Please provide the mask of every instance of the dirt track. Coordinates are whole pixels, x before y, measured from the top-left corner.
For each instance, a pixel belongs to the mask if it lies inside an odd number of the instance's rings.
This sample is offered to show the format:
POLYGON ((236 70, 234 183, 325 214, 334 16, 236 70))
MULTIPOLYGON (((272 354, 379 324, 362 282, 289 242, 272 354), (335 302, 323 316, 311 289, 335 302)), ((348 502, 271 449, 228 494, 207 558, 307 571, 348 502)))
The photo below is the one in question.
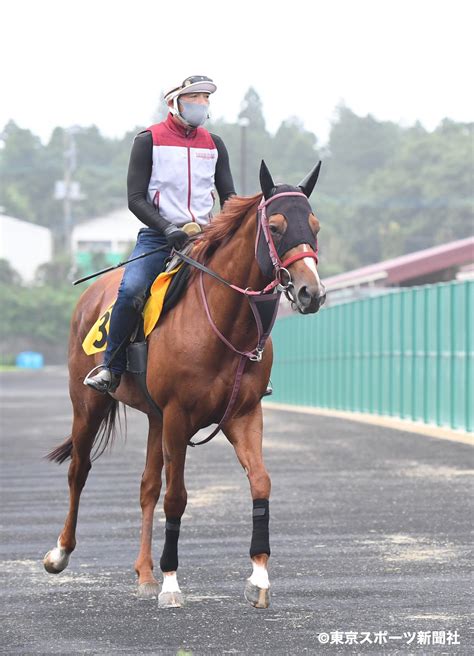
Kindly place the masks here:
MULTIPOLYGON (((472 450, 469 446, 337 419, 266 410, 265 461, 272 477, 271 526, 272 608, 262 612, 249 607, 243 598, 244 579, 250 574, 248 555, 251 525, 251 505, 247 481, 223 435, 206 446, 189 451, 187 467, 188 507, 182 522, 179 579, 188 604, 184 609, 159 611, 157 602, 136 599, 133 565, 138 547, 140 513, 138 499, 139 483, 144 461, 146 422, 141 416, 130 411, 127 441, 118 440, 113 451, 95 463, 81 501, 77 548, 66 571, 57 577, 46 574, 41 563, 42 555, 55 544, 67 508, 67 467, 47 463, 41 457, 68 434, 70 416, 66 372, 56 368, 41 372, 2 373, 2 462, 1 473, 3 538, 1 546, 2 654, 176 654, 180 649, 196 655, 221 654, 381 653, 400 654, 473 654, 473 644, 468 632, 471 603, 469 596, 469 486, 472 481, 472 450), (418 635, 407 644, 414 632, 456 631, 459 644, 417 645, 418 635), (376 632, 387 630, 386 645, 374 644, 376 632), (350 644, 349 631, 358 632, 357 643, 350 644), (329 633, 329 644, 320 644, 323 632, 329 633), (359 645, 364 631, 372 641, 359 645), (343 644, 335 644, 337 630, 341 632, 343 644)), ((163 529, 162 506, 157 511, 155 555, 159 559, 163 529)))

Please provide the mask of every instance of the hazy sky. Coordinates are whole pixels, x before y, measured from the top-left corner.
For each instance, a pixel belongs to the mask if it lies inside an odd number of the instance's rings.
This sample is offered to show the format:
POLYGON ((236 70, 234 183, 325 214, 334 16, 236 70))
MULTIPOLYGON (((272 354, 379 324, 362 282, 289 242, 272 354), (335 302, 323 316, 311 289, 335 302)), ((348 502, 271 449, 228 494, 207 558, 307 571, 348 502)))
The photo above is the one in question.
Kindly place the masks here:
POLYGON ((419 120, 430 130, 445 116, 461 121, 473 120, 472 68, 473 0, 290 0, 239 0, 234 2, 222 0, 3 0, 1 7, 0 61, 1 72, 0 130, 10 118, 47 140, 55 126, 96 124, 105 135, 121 136, 126 130, 150 124, 162 90, 192 74, 210 75, 219 87, 212 99, 212 116, 235 120, 245 93, 251 84, 261 96, 267 127, 274 132, 283 119, 295 115, 324 142, 337 104, 343 101, 358 114, 410 124, 419 120))

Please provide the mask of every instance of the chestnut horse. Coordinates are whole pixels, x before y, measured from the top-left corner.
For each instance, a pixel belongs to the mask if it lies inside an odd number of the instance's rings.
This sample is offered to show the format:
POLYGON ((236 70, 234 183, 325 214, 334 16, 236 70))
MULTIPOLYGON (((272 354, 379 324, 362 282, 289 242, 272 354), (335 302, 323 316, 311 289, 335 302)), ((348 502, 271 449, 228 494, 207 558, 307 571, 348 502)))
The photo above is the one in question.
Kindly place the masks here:
POLYGON ((82 384, 93 360, 98 364, 101 356, 86 356, 81 345, 91 326, 115 298, 120 280, 120 271, 114 271, 93 284, 80 298, 72 319, 69 352, 70 391, 73 408, 72 436, 48 455, 50 459, 61 463, 71 456, 69 471, 70 507, 56 546, 46 554, 43 564, 49 573, 58 573, 64 570, 76 545, 75 534, 80 496, 91 466, 91 451, 102 453, 112 434, 119 401, 148 415, 149 425, 146 461, 141 483, 140 500, 142 511, 141 545, 135 565, 141 597, 158 597, 160 607, 181 606, 184 600, 177 581, 179 527, 188 499, 183 477, 187 446, 197 431, 214 423, 220 424, 248 477, 253 504, 253 529, 250 553, 253 571, 246 583, 245 596, 254 607, 269 606, 269 581, 267 569, 269 554, 269 513, 270 479, 262 459, 262 398, 268 384, 272 362, 271 340, 253 348, 262 331, 257 331, 258 319, 249 305, 250 294, 275 297, 284 288, 297 310, 304 314, 316 312, 324 301, 325 293, 317 272, 316 241, 319 225, 308 201, 319 174, 320 162, 298 186, 276 185, 263 161, 259 178, 263 195, 231 198, 200 236, 191 254, 221 279, 195 270, 182 297, 174 309, 162 317, 148 339, 147 386, 152 399, 162 411, 162 417, 149 403, 132 374, 126 373, 115 394, 103 395, 82 384), (160 562, 163 578, 162 588, 153 574, 152 545, 153 514, 160 494, 163 465, 166 478, 164 509, 166 518, 164 547, 160 562), (223 284, 222 279, 232 282, 232 286, 223 284), (236 374, 243 357, 244 364, 236 374))

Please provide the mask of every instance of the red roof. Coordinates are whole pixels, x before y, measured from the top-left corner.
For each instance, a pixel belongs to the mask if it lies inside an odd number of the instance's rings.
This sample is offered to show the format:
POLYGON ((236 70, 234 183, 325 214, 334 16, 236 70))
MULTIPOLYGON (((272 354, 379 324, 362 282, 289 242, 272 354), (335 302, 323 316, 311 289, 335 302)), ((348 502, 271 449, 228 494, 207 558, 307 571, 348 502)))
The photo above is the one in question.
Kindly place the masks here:
POLYGON ((381 286, 388 286, 397 285, 405 281, 455 266, 461 266, 474 261, 474 236, 442 245, 433 247, 367 266, 327 278, 323 281, 328 291, 380 281, 381 286))

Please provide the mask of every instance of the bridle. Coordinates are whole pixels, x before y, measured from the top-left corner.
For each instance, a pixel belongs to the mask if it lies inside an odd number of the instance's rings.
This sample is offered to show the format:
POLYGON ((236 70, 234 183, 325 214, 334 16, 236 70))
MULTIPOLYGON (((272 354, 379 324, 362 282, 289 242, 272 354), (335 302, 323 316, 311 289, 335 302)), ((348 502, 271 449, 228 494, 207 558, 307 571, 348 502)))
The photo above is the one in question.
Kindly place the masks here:
POLYGON ((263 197, 257 209, 257 218, 258 226, 255 244, 255 255, 257 259, 257 248, 260 232, 262 230, 268 246, 270 256, 274 270, 274 279, 261 290, 244 289, 226 280, 218 274, 194 259, 180 252, 174 253, 183 261, 200 270, 200 284, 201 294, 206 314, 212 329, 226 346, 237 354, 245 357, 252 361, 261 361, 264 347, 276 318, 281 292, 285 294, 290 301, 295 302, 292 295, 293 283, 288 267, 296 261, 309 257, 318 262, 317 250, 299 252, 282 261, 275 246, 270 229, 266 209, 271 202, 278 198, 290 196, 300 196, 307 198, 304 193, 295 191, 276 194, 267 199, 263 197), (256 321, 258 338, 256 347, 250 351, 240 351, 231 344, 219 330, 212 318, 204 288, 203 273, 210 275, 225 285, 246 296, 256 321), (271 300, 275 302, 274 312, 268 328, 262 327, 261 316, 258 310, 258 303, 271 300))
POLYGON ((257 247, 261 230, 263 232, 269 251, 270 258, 274 269, 274 279, 261 290, 244 289, 226 280, 218 274, 189 256, 177 251, 172 254, 202 272, 212 276, 227 286, 248 297, 260 296, 270 293, 275 289, 280 292, 285 292, 293 286, 291 275, 287 268, 295 262, 308 257, 314 259, 318 263, 317 247, 313 250, 298 252, 282 261, 275 246, 269 225, 266 208, 273 201, 278 198, 292 196, 307 198, 303 192, 281 192, 267 199, 263 197, 257 209, 257 221, 258 225, 255 243, 255 256, 257 260, 257 247))
POLYGON ((300 196, 306 199, 306 195, 302 192, 282 192, 271 196, 266 200, 264 196, 258 207, 257 214, 258 226, 255 244, 255 255, 257 259, 257 247, 261 230, 263 232, 269 251, 270 258, 274 267, 275 279, 271 285, 280 286, 280 291, 284 292, 289 301, 294 302, 295 300, 292 294, 293 285, 290 272, 288 271, 288 267, 295 262, 308 257, 313 258, 318 264, 317 247, 315 251, 311 250, 297 253, 286 259, 282 262, 274 243, 270 229, 269 222, 266 211, 267 206, 276 199, 291 196, 300 196))
POLYGON ((195 443, 189 441, 190 446, 202 445, 212 439, 219 431, 221 427, 230 416, 237 398, 246 361, 258 362, 262 361, 265 345, 277 316, 280 298, 282 291, 290 301, 295 302, 292 294, 293 284, 288 267, 296 261, 309 257, 318 262, 317 250, 304 251, 296 253, 282 261, 275 246, 270 229, 266 209, 277 198, 291 196, 308 198, 303 192, 291 191, 275 194, 267 199, 263 196, 257 210, 257 219, 258 225, 255 246, 255 255, 257 260, 257 246, 261 230, 265 237, 274 271, 274 279, 261 290, 244 289, 226 280, 221 276, 196 260, 181 252, 173 252, 177 257, 200 271, 200 290, 206 315, 211 328, 219 338, 231 351, 240 356, 239 363, 236 371, 234 384, 226 410, 216 429, 205 439, 195 443), (207 274, 246 297, 255 319, 257 330, 257 344, 254 349, 247 351, 242 351, 233 346, 220 331, 212 318, 204 287, 203 273, 207 274))

